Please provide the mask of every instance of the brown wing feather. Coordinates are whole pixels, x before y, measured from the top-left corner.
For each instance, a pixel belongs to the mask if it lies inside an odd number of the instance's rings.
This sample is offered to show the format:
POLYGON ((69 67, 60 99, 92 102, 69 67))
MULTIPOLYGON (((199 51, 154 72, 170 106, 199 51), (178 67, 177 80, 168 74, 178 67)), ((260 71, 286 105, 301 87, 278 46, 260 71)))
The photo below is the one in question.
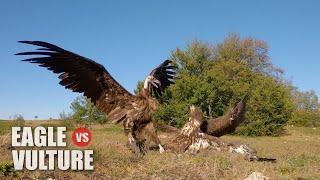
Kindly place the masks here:
POLYGON ((19 53, 15 55, 31 55, 36 57, 34 57, 23 60, 31 63, 35 63, 42 67, 45 67, 49 70, 60 75, 58 78, 62 80, 58 83, 66 88, 71 90, 74 92, 84 93, 84 96, 88 97, 101 111, 108 113, 117 107, 121 107, 128 105, 128 101, 134 96, 121 86, 109 73, 102 65, 97 63, 92 60, 63 49, 52 44, 40 41, 18 41, 21 43, 29 44, 42 47, 35 51, 19 53), (37 57, 39 55, 42 57, 37 57))

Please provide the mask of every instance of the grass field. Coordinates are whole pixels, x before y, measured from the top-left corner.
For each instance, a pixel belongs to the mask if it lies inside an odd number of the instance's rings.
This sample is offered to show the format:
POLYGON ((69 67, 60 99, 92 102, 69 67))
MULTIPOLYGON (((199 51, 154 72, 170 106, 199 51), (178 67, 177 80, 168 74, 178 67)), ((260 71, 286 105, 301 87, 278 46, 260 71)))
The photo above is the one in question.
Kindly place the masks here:
MULTIPOLYGON (((33 179, 42 179, 50 177, 57 179, 146 179, 243 179, 254 171, 262 173, 270 179, 320 179, 320 128, 307 128, 287 127, 284 135, 280 137, 259 137, 253 138, 234 136, 226 136, 222 138, 231 142, 239 142, 247 144, 256 149, 261 156, 278 158, 276 163, 260 162, 249 162, 245 160, 240 156, 223 152, 204 151, 196 155, 168 153, 160 154, 156 151, 149 151, 146 156, 140 157, 132 153, 128 148, 126 144, 127 139, 124 134, 121 126, 108 124, 104 125, 93 125, 91 128, 93 139, 91 143, 86 149, 94 149, 94 171, 84 171, 80 172, 76 171, 21 171, 7 177, 0 175, 0 178, 33 179)), ((11 142, 10 131, 11 124, 7 121, 0 121, 0 162, 3 164, 12 163, 10 146, 11 142)), ((26 121, 25 126, 51 125, 56 126, 62 123, 59 121, 26 121)), ((160 137, 164 143, 172 138, 173 134, 160 132, 160 137)), ((69 149, 77 148, 69 143, 69 149)), ((66 136, 70 139, 71 129, 66 136)))

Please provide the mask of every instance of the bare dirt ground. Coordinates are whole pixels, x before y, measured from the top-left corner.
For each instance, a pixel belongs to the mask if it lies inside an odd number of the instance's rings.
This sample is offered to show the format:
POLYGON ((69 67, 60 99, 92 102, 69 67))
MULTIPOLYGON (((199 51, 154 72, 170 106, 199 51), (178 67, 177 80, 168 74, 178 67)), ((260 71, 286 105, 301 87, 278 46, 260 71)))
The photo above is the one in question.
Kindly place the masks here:
MULTIPOLYGON (((132 153, 126 145, 127 139, 123 132, 122 127, 117 125, 106 124, 104 125, 94 125, 90 127, 93 137, 92 141, 86 149, 94 149, 94 171, 21 171, 5 176, 0 172, 0 179, 45 179, 49 178, 56 179, 243 179, 253 172, 260 172, 270 179, 320 179, 320 128, 307 128, 287 127, 284 135, 280 137, 254 137, 254 138, 234 136, 224 136, 222 138, 230 142, 240 142, 249 145, 257 150, 259 155, 263 157, 273 157, 277 159, 277 163, 263 162, 249 162, 239 155, 222 152, 204 151, 196 155, 168 153, 160 154, 155 150, 150 150, 146 155, 142 157, 132 153)), ((0 142, 0 160, 1 164, 12 163, 10 144, 11 144, 10 127, 6 122, 1 121, 0 142)), ((60 124, 60 121, 26 121, 25 126, 36 126, 40 125, 47 126, 52 124, 56 126, 60 124)), ((174 136, 172 134, 159 132, 160 138, 164 143, 174 136)), ((68 133, 69 149, 78 149, 70 141, 72 129, 68 133)))

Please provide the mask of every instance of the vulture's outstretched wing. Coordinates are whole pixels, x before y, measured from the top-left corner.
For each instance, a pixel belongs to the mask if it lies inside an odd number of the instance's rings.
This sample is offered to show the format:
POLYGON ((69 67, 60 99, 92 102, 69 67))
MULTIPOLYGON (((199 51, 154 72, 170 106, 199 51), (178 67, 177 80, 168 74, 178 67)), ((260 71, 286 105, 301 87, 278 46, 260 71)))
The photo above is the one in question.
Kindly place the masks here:
POLYGON ((108 72, 102 65, 97 63, 90 59, 81 56, 46 42, 38 41, 18 41, 21 43, 29 44, 41 47, 35 51, 18 53, 15 55, 32 55, 33 57, 23 60, 31 63, 35 63, 42 67, 44 67, 56 74, 60 74, 59 79, 62 80, 58 83, 66 88, 71 90, 74 92, 84 93, 84 96, 88 97, 101 111, 108 113, 117 107, 123 107, 133 95, 131 94, 118 83, 108 72))
POLYGON ((150 82, 151 88, 152 94, 153 94, 157 97, 162 95, 162 93, 166 88, 172 84, 174 84, 173 79, 176 73, 176 71, 177 67, 173 65, 171 60, 166 60, 156 68, 152 70, 150 74, 149 75, 154 79, 150 82))

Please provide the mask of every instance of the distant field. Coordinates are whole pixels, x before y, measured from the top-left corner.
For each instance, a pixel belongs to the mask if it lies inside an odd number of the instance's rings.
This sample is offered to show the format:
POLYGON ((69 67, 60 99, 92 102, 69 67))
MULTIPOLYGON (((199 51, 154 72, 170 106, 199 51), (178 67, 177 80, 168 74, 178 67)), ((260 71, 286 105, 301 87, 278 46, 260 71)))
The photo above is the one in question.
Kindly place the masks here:
POLYGON ((11 122, 3 120, 0 120, 0 135, 6 134, 6 133, 10 132, 11 126, 11 122))
MULTIPOLYGON (((118 179, 122 178, 129 179, 174 179, 178 178, 183 179, 243 179, 254 171, 262 173, 271 179, 320 179, 320 128, 307 128, 287 127, 287 133, 280 137, 261 137, 253 138, 234 136, 227 136, 222 138, 232 142, 239 142, 247 144, 255 148, 260 156, 271 157, 277 158, 277 163, 257 162, 249 162, 237 155, 219 152, 206 151, 196 155, 168 153, 160 154, 156 151, 149 151, 147 155, 143 157, 139 157, 132 153, 126 146, 127 139, 122 130, 122 126, 107 124, 105 125, 93 125, 91 129, 93 136, 93 142, 89 145, 88 149, 94 149, 94 171, 75 172, 71 171, 28 171, 18 172, 15 178, 32 178, 36 179, 49 177, 59 179, 99 179, 114 178, 118 179)), ((10 137, 10 122, 6 121, 0 121, 0 154, 0 163, 11 163, 10 137)), ((47 126, 51 124, 58 125, 63 121, 26 121, 26 125, 34 126, 41 125, 47 126)), ((160 132, 160 137, 164 143, 172 138, 173 134, 164 133, 160 132)), ((69 148, 77 148, 70 144, 69 148)), ((70 138, 70 134, 66 137, 70 138)))

